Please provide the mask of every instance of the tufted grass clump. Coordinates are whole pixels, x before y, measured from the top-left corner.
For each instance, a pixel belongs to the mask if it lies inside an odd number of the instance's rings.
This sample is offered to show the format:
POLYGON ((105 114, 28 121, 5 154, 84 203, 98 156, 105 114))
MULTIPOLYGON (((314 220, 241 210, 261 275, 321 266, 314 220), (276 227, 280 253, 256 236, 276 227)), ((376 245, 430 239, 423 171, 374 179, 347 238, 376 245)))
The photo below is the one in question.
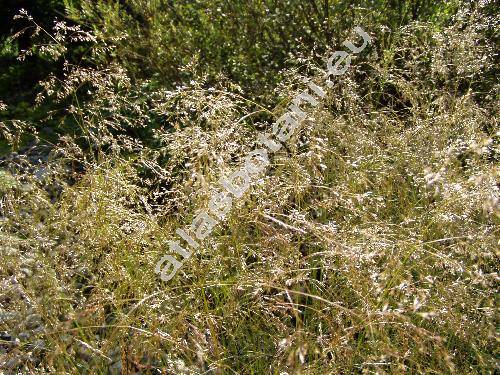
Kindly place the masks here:
MULTIPOLYGON (((441 26, 416 21, 400 27, 373 29, 373 46, 340 77, 319 106, 309 109, 306 121, 284 148, 273 155, 270 167, 241 199, 236 199, 229 215, 167 284, 154 273, 155 264, 168 250, 167 242, 206 205, 219 178, 239 165, 246 153, 255 148, 258 133, 269 128, 307 81, 318 78, 321 67, 313 58, 301 60, 302 67, 282 75, 273 109, 248 98, 239 85, 221 74, 215 84, 202 75, 175 88, 158 87, 152 80, 134 80, 120 63, 82 67, 66 66, 65 80, 45 80, 45 97, 67 106, 75 125, 52 149, 43 181, 35 177, 32 168, 9 164, 11 171, 0 174, 0 255, 3 265, 0 271, 0 367, 24 373, 270 374, 445 374, 494 373, 497 368, 496 299, 500 209, 498 155, 496 52, 489 32, 498 19, 464 3, 449 23, 441 26), (91 93, 80 107, 75 100, 84 86, 91 93)), ((104 41, 84 33, 86 39, 102 49, 104 41)), ((194 68, 188 64, 183 69, 193 74, 194 68)))

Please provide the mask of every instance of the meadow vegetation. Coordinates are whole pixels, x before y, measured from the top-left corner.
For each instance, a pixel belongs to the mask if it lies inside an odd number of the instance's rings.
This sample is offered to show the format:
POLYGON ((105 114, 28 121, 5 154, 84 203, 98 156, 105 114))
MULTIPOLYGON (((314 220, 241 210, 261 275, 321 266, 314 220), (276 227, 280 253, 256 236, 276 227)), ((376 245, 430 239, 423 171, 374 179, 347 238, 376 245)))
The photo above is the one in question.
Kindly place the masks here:
POLYGON ((3 38, 0 57, 12 62, 0 71, 0 130, 3 154, 0 168, 0 368, 7 373, 158 374, 492 374, 498 371, 497 303, 499 227, 498 16, 494 2, 407 0, 165 1, 127 0, 117 1, 64 0, 32 2, 61 10, 56 23, 46 22, 57 13, 40 13, 41 20, 12 6, 20 34, 3 38), (231 213, 168 283, 162 282, 153 268, 166 251, 176 229, 183 227, 206 205, 220 177, 236 168, 256 145, 257 134, 268 129, 310 80, 319 82, 328 52, 338 49, 357 24, 370 34, 372 42, 353 62, 347 73, 338 77, 319 106, 309 107, 307 119, 286 146, 274 154, 267 171, 244 197, 234 200, 231 213), (7 87, 21 79, 24 65, 41 69, 13 95, 7 87))

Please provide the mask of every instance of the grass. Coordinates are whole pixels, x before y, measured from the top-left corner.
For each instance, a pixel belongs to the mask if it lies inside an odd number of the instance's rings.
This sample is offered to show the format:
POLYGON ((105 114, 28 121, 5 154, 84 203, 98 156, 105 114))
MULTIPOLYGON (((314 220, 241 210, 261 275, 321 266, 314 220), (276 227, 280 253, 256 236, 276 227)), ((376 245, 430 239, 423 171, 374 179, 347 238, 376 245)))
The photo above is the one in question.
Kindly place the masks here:
MULTIPOLYGON (((495 67, 490 43, 472 43, 479 21, 463 25, 458 22, 441 30, 431 30, 418 22, 394 33, 391 57, 380 57, 375 48, 338 81, 320 106, 309 110, 309 118, 287 146, 274 155, 269 171, 241 199, 235 200, 230 214, 170 282, 164 284, 154 272, 154 265, 167 250, 166 242, 208 202, 213 185, 224 172, 233 169, 253 145, 258 130, 270 125, 242 116, 255 110, 254 106, 229 90, 206 90, 199 81, 173 92, 152 92, 146 108, 137 103, 125 116, 119 109, 128 105, 136 93, 132 87, 113 93, 111 79, 94 72, 102 90, 76 116, 92 152, 83 149, 82 139, 64 139, 56 147, 48 178, 42 184, 26 173, 15 177, 31 188, 12 187, 1 191, 1 311, 0 330, 20 338, 17 346, 3 339, 3 362, 18 360, 12 371, 68 373, 282 374, 415 373, 430 374, 475 373, 494 374, 497 364, 495 312, 500 213, 498 199, 498 137, 494 96, 488 101, 479 100, 476 84, 488 84, 480 78, 495 67), (155 148, 123 135, 135 120, 167 114, 176 131, 157 127, 153 133, 155 148), (108 99, 116 106, 116 113, 103 115, 100 109, 108 99), (482 68, 470 66, 473 56, 483 58, 482 68), (72 169, 76 161, 84 166, 82 173, 72 169), (461 83, 466 76, 470 80, 466 90, 461 83), (404 55, 405 70, 399 67, 404 55)), ((286 105, 307 78, 295 72, 281 83, 281 103, 286 105)), ((318 70, 311 62, 306 71, 318 70)))

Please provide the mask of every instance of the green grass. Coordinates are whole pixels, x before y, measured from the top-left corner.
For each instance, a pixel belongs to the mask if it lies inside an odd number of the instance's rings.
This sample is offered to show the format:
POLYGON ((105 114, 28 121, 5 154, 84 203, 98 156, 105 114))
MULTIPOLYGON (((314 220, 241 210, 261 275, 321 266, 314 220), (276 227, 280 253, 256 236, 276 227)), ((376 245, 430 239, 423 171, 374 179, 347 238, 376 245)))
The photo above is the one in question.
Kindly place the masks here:
MULTIPOLYGON (((270 126, 245 115, 256 111, 257 105, 234 91, 234 86, 222 77, 216 90, 207 89, 202 78, 172 93, 146 82, 129 81, 126 70, 77 68, 63 95, 75 95, 83 78, 95 92, 82 103, 74 100, 70 122, 80 129, 57 140, 46 181, 40 184, 28 172, 0 177, 7 184, 0 197, 1 314, 0 330, 20 339, 20 346, 10 346, 0 356, 0 362, 18 358, 20 372, 104 374, 110 373, 241 374, 445 374, 494 373, 497 366, 495 309, 500 210, 498 200, 498 135, 494 132, 497 115, 493 96, 483 101, 485 86, 492 94, 496 86, 485 78, 494 68, 494 46, 481 30, 492 19, 464 10, 464 20, 432 28, 417 22, 393 31, 387 53, 379 54, 376 44, 339 79, 319 106, 308 110, 309 118, 284 149, 273 155, 270 167, 241 199, 234 199, 232 212, 167 284, 154 273, 155 264, 168 250, 167 241, 208 204, 212 188, 224 173, 235 169, 254 143, 259 130, 270 126), (13 180, 32 187, 22 190, 9 185, 13 180), (32 349, 37 340, 42 340, 45 349, 32 349), (472 65, 480 56, 483 67, 472 65), (149 139, 140 138, 146 128, 149 139)), ((302 87, 306 78, 317 79, 314 61, 306 61, 304 76, 295 71, 283 77, 272 115, 277 117, 302 87)))

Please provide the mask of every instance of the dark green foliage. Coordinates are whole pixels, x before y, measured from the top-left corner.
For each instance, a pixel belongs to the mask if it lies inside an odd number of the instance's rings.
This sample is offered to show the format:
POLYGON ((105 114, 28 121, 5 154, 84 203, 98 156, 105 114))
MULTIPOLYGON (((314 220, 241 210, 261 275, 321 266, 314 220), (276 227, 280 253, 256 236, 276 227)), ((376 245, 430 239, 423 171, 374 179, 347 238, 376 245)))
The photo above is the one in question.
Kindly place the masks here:
POLYGON ((437 27, 449 21, 459 5, 456 1, 372 1, 362 0, 350 1, 314 0, 258 1, 165 1, 151 2, 139 0, 126 0, 118 2, 90 1, 85 0, 73 2, 69 9, 70 18, 82 24, 87 24, 108 37, 118 37, 126 33, 127 37, 118 43, 118 48, 110 58, 118 58, 135 78, 153 78, 171 87, 181 82, 194 77, 181 69, 195 60, 195 76, 205 72, 213 82, 222 71, 230 80, 242 85, 249 96, 268 95, 280 78, 280 70, 297 64, 296 58, 313 56, 317 60, 328 50, 337 47, 354 25, 361 25, 381 39, 378 43, 383 48, 387 47, 386 36, 382 36, 380 28, 384 26, 393 30, 412 21, 433 21, 437 27))

